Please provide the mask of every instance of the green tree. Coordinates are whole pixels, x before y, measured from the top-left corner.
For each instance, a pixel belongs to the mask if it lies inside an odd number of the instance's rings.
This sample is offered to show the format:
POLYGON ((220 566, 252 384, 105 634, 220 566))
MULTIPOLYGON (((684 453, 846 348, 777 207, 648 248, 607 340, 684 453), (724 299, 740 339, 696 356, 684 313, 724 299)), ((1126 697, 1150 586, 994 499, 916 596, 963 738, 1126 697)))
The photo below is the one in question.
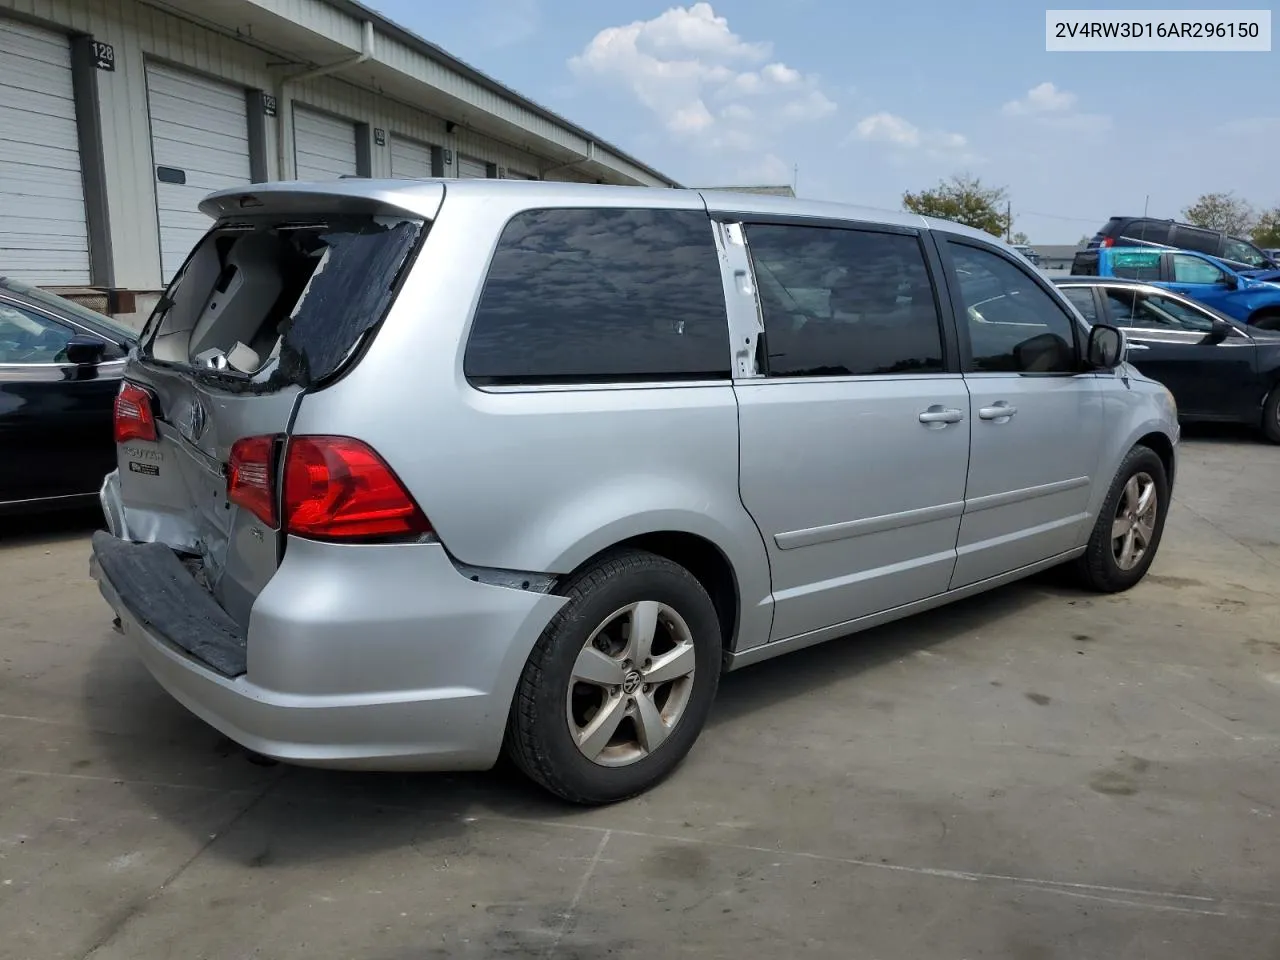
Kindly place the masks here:
POLYGON ((1007 211, 1007 188, 984 186, 977 177, 961 174, 939 182, 936 188, 903 195, 903 207, 910 212, 956 222, 985 231, 997 237, 1004 236, 1011 224, 1007 211))
POLYGON ((1183 210, 1183 217, 1187 222, 1210 229, 1219 230, 1234 236, 1247 236, 1256 218, 1251 205, 1246 201, 1234 197, 1233 192, 1204 193, 1195 203, 1183 210))
POLYGON ((1257 246, 1265 248, 1280 248, 1280 205, 1259 215, 1253 227, 1251 239, 1257 246))
POLYGON ((1024 232, 1018 231, 1018 232, 1013 233, 1010 243, 1017 245, 1024 245, 1029 244, 1029 240, 1028 235, 1024 232))

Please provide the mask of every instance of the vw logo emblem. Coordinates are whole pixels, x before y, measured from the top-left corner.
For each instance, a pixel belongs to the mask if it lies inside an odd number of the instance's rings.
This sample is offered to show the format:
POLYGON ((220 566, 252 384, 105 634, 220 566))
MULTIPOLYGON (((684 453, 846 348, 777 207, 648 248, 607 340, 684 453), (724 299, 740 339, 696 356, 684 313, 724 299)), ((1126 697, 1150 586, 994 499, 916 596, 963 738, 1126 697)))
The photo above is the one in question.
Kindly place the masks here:
POLYGON ((206 427, 206 411, 198 399, 193 399, 182 425, 183 432, 187 439, 194 443, 200 438, 206 427))

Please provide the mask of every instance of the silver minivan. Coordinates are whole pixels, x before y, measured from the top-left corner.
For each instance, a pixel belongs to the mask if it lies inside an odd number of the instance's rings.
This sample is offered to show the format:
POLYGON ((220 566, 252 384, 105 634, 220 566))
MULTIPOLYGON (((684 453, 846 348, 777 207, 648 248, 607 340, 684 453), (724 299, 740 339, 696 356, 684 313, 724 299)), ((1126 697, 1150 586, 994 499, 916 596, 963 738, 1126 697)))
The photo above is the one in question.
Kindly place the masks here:
POLYGON ((95 535, 91 568, 123 631, 155 678, 188 709, 254 752, 302 764, 363 769, 464 770, 489 768, 504 749, 537 782, 569 801, 598 804, 632 796, 658 782, 687 754, 707 720, 722 673, 1074 562, 1088 587, 1117 592, 1138 583, 1153 560, 1169 506, 1179 432, 1171 394, 1127 365, 1120 330, 1086 325, 1068 301, 1019 256, 986 234, 917 216, 759 196, 527 182, 350 180, 324 184, 277 183, 213 195, 202 207, 215 221, 153 311, 114 407, 118 465, 101 490, 109 531, 95 535))

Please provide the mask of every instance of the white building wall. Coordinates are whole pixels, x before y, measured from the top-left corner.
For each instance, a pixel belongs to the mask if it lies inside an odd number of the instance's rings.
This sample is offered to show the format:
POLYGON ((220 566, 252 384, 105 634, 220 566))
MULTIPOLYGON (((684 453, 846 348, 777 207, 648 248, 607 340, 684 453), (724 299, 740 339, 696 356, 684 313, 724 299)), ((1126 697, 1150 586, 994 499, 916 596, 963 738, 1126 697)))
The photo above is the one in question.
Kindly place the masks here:
MULTIPOLYGON (((280 58, 246 43, 133 0, 0 0, 0 16, 11 10, 45 26, 86 34, 115 48, 115 71, 97 71, 115 288, 154 292, 161 287, 160 247, 156 214, 156 183, 148 116, 145 65, 149 58, 278 97, 283 71, 268 64, 280 58)), ((371 176, 390 177, 390 139, 394 133, 446 149, 454 159, 444 175, 456 175, 458 153, 548 179, 574 181, 588 179, 572 166, 494 140, 458 126, 448 134, 444 120, 409 105, 329 76, 287 85, 274 117, 265 122, 268 178, 285 180, 294 176, 291 99, 364 125, 372 141, 374 129, 384 130, 383 145, 370 144, 371 176)), ((378 36, 379 56, 406 58, 406 67, 439 72, 431 80, 505 115, 515 115, 553 141, 588 154, 591 146, 579 137, 414 53, 402 44, 378 36)), ((263 6, 278 7, 290 16, 309 18, 307 28, 327 33, 358 50, 360 39, 349 17, 316 0, 258 0, 263 6)))

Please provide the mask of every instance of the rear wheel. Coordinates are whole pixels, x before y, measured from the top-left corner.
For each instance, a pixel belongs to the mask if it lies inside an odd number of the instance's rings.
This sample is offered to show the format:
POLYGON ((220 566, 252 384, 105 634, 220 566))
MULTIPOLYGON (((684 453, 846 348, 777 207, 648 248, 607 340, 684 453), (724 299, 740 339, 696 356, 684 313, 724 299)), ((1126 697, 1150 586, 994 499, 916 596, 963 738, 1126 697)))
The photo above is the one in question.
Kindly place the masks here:
POLYGON ((1260 311, 1249 318, 1249 325, 1264 330, 1280 330, 1280 311, 1268 309, 1260 311))
POLYGON ((508 754, 528 776, 555 794, 575 803, 598 804, 623 800, 647 790, 668 775, 691 749, 709 713, 720 678, 721 630, 715 609, 704 588, 686 569, 664 558, 638 550, 609 555, 574 576, 564 590, 569 600, 543 632, 524 669, 510 712, 506 742, 508 754))
POLYGON ((1264 404, 1263 411, 1262 429, 1265 436, 1271 442, 1280 444, 1280 383, 1271 390, 1264 404))
POLYGON ((1117 592, 1129 589, 1141 580, 1153 561, 1161 539, 1169 502, 1168 480, 1163 462, 1151 448, 1139 445, 1130 450, 1117 473, 1097 518, 1086 552, 1079 560, 1079 569, 1086 586, 1100 592, 1117 592))

